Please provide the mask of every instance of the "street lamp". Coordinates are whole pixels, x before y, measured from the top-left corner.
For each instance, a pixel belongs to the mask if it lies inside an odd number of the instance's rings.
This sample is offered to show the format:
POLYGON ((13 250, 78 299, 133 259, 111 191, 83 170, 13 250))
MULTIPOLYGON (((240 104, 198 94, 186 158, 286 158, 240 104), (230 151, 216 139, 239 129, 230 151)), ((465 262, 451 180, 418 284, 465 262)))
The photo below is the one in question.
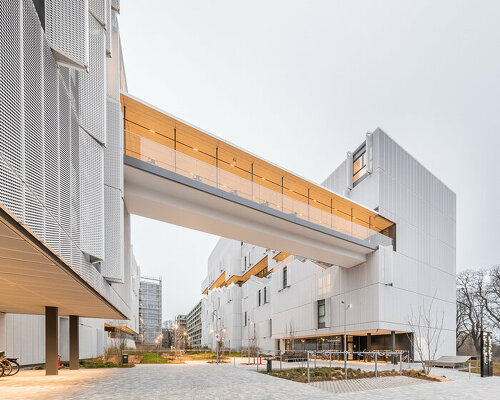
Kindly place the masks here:
POLYGON ((346 313, 348 309, 352 308, 352 304, 346 304, 344 300, 340 301, 344 306, 344 362, 345 378, 347 381, 347 355, 346 350, 347 352, 346 332, 346 313))

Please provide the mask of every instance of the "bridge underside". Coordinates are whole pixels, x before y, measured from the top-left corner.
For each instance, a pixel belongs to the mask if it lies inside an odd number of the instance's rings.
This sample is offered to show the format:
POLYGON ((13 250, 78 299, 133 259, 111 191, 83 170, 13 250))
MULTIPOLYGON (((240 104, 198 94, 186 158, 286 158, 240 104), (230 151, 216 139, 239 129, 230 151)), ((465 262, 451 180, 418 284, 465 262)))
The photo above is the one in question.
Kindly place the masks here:
POLYGON ((269 208, 201 183, 132 157, 124 156, 124 194, 126 207, 129 213, 249 243, 348 268, 366 261, 366 255, 374 251, 377 246, 370 246, 357 239, 269 208))

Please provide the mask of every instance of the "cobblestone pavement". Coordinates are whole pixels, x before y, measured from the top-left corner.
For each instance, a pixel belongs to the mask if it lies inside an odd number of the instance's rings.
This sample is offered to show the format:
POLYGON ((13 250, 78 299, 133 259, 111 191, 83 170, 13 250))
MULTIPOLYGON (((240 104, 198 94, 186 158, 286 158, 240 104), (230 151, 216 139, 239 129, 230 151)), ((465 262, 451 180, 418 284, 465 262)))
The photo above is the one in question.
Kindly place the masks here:
MULTIPOLYGON (((77 400, 100 399, 146 399, 150 400, 159 399, 280 399, 337 399, 348 398, 353 400, 378 399, 466 399, 474 398, 489 399, 497 398, 500 391, 500 377, 482 378, 473 374, 469 381, 468 374, 448 369, 444 370, 436 368, 432 371, 436 375, 444 375, 454 380, 449 382, 423 383, 358 392, 332 393, 310 385, 298 383, 257 373, 252 367, 230 364, 219 365, 198 363, 180 365, 141 365, 127 369, 109 369, 69 371, 64 369, 59 376, 45 377, 43 371, 21 371, 17 376, 0 379, 0 398, 11 399, 73 399, 77 400)), ((383 378, 370 378, 369 380, 380 380, 383 378)))
POLYGON ((425 384, 426 380, 418 379, 402 376, 397 376, 395 377, 365 378, 366 379, 353 379, 346 381, 332 381, 312 382, 310 385, 329 392, 337 393, 357 392, 378 389, 382 389, 405 386, 417 384, 425 384))

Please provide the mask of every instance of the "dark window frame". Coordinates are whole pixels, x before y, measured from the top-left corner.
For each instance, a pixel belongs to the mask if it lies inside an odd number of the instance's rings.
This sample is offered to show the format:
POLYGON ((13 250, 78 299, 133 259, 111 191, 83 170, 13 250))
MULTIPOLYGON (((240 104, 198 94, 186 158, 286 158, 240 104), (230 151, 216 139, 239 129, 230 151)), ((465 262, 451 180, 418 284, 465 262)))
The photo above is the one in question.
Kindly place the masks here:
POLYGON ((288 272, 287 267, 286 265, 283 269, 283 276, 282 283, 283 289, 287 287, 288 287, 288 272))
POLYGON ((325 328, 326 324, 326 306, 325 301, 323 298, 322 300, 318 300, 317 304, 318 318, 318 329, 325 328))

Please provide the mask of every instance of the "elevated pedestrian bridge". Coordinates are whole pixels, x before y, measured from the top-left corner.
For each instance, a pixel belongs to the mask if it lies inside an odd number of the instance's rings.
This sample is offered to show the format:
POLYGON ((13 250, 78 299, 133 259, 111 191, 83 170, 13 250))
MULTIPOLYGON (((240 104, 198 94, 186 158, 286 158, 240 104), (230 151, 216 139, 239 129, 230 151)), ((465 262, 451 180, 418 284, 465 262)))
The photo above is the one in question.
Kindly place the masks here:
POLYGON ((323 187, 313 183, 152 106, 128 94, 121 94, 124 136, 124 192, 125 204, 129 213, 138 215, 233 239, 348 268, 364 262, 367 255, 377 249, 379 245, 390 245, 393 223, 375 212, 323 187))

